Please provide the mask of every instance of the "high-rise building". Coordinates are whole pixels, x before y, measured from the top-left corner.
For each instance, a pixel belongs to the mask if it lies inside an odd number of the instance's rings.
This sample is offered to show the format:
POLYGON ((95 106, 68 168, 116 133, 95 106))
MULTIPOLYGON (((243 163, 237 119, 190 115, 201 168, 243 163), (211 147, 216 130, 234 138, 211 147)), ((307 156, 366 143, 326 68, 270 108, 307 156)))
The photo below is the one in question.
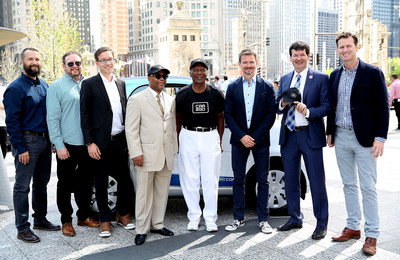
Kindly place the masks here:
MULTIPOLYGON (((129 15, 129 21, 133 22, 129 33, 133 38, 129 45, 130 49, 128 57, 134 63, 130 66, 147 67, 154 63, 158 62, 160 54, 158 48, 159 39, 158 34, 159 26, 162 21, 169 18, 174 13, 174 1, 170 0, 161 1, 151 0, 131 0, 132 10, 129 15)), ((221 38, 221 31, 220 26, 222 17, 221 16, 220 1, 214 0, 199 0, 197 1, 183 1, 184 5, 183 10, 185 14, 190 16, 199 20, 199 25, 202 30, 200 41, 200 51, 203 58, 207 59, 211 66, 209 71, 210 75, 219 75, 222 69, 221 38)), ((143 75, 143 69, 140 69, 138 75, 143 75)))
POLYGON ((90 22, 90 15, 89 0, 63 0, 65 1, 66 9, 71 15, 71 17, 76 19, 78 25, 77 29, 79 33, 80 39, 82 40, 82 44, 85 45, 91 46, 90 22))
POLYGON ((388 40, 388 57, 400 57, 400 12, 400 0, 372 0, 372 19, 377 19, 381 22, 388 27, 388 30, 391 34, 388 40))
POLYGON ((223 55, 224 70, 228 75, 237 76, 238 66, 238 55, 241 50, 245 48, 250 48, 256 52, 258 56, 259 65, 261 69, 262 76, 266 76, 267 58, 267 52, 266 39, 271 36, 267 34, 267 11, 268 5, 266 0, 234 0, 230 1, 222 1, 222 12, 223 18, 221 21, 223 33, 222 45, 223 55))
POLYGON ((329 9, 337 11, 338 15, 338 31, 343 31, 343 0, 329 0, 329 9))
POLYGON ((314 22, 312 14, 314 9, 311 0, 269 0, 269 23, 268 36, 270 39, 270 46, 268 46, 268 68, 267 77, 271 79, 278 79, 283 75, 294 69, 289 59, 289 48, 292 43, 296 41, 303 41, 309 44, 312 50, 314 45, 313 32, 314 22))
POLYGON ((327 9, 319 8, 318 11, 318 31, 319 35, 317 37, 317 51, 318 55, 313 57, 315 63, 319 57, 320 63, 317 68, 317 69, 323 72, 327 69, 336 67, 336 60, 338 57, 336 51, 335 33, 338 31, 338 15, 337 11, 327 9), (328 35, 331 33, 333 35, 328 35))

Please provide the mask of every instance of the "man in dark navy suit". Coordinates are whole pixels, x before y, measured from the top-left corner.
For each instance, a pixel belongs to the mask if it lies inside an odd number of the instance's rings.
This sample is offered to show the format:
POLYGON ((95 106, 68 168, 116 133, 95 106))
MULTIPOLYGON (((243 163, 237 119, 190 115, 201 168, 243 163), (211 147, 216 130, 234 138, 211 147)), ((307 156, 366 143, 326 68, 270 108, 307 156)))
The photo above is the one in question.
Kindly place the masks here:
POLYGON ((243 50, 239 55, 239 65, 244 75, 229 85, 226 93, 225 108, 225 120, 232 133, 230 142, 232 146, 232 167, 234 175, 233 196, 233 203, 234 219, 232 223, 224 228, 228 231, 233 231, 244 225, 245 200, 244 185, 247 159, 251 151, 255 160, 256 178, 258 185, 257 212, 259 223, 259 227, 263 233, 271 233, 272 230, 267 221, 269 215, 268 202, 268 196, 269 196, 267 179, 269 171, 269 153, 270 139, 269 132, 275 120, 275 115, 274 100, 275 96, 272 83, 268 82, 257 76, 255 72, 258 62, 257 63, 256 53, 250 50, 243 50))
POLYGON ((357 58, 358 40, 356 36, 350 33, 342 33, 336 37, 337 51, 344 65, 333 71, 330 78, 332 97, 332 109, 327 122, 327 142, 330 147, 335 146, 336 157, 344 188, 346 207, 348 215, 346 227, 341 233, 332 237, 334 241, 341 242, 360 238, 361 207, 359 201, 359 185, 361 190, 365 222, 364 227, 366 239, 362 249, 366 253, 372 255, 376 254, 376 244, 379 233, 379 220, 376 188, 377 174, 376 158, 383 155, 385 142, 387 138, 389 119, 389 108, 388 95, 384 75, 378 67, 368 64, 357 58))
POLYGON ((300 210, 300 193, 301 155, 303 157, 310 183, 313 205, 314 215, 317 220, 317 225, 315 230, 312 235, 312 239, 321 239, 325 237, 327 229, 328 217, 328 202, 326 190, 322 148, 326 146, 325 133, 323 118, 328 114, 330 107, 329 82, 328 75, 313 70, 308 67, 308 62, 310 55, 310 48, 305 42, 294 42, 289 49, 290 58, 295 70, 281 77, 277 100, 277 113, 283 114, 279 141, 285 174, 285 188, 287 201, 288 211, 290 218, 287 223, 277 229, 281 231, 286 231, 297 228, 302 228, 302 214, 300 210), (285 102, 284 96, 289 88, 297 88, 301 94, 301 102, 285 102))

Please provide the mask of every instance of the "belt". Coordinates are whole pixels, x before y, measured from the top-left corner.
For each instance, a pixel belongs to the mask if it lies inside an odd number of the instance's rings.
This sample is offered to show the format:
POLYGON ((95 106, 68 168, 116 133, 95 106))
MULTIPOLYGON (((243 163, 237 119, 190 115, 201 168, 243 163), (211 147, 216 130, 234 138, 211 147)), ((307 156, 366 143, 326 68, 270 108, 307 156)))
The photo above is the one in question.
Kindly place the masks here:
POLYGON ((37 132, 26 130, 22 131, 23 134, 27 134, 32 135, 44 137, 48 136, 48 133, 46 132, 37 132))
POLYGON ((213 130, 217 128, 215 127, 199 127, 201 126, 195 127, 190 127, 184 126, 184 128, 190 131, 203 132, 208 132, 213 130))
POLYGON ((109 140, 113 141, 121 139, 120 138, 124 133, 124 131, 123 131, 120 133, 115 135, 111 135, 111 139, 109 140))
POLYGON ((307 125, 305 126, 295 126, 294 131, 299 131, 308 130, 309 126, 307 125))

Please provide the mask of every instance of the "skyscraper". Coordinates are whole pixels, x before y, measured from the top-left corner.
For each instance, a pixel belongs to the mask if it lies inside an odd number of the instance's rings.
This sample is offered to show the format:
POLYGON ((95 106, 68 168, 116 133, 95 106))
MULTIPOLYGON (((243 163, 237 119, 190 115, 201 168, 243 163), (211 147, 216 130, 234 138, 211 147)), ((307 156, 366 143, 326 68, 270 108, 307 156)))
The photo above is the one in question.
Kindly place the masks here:
POLYGON ((82 39, 82 44, 85 45, 91 46, 90 22, 90 15, 89 0, 65 0, 66 7, 67 11, 71 14, 71 17, 76 19, 78 24, 77 30, 78 30, 81 41, 82 39))
POLYGON ((388 57, 400 57, 400 12, 400 0, 372 0, 372 19, 377 19, 381 22, 388 27, 388 30, 391 34, 388 40, 388 57))
MULTIPOLYGON (((337 11, 327 9, 319 8, 318 11, 318 32, 321 35, 318 35, 318 45, 317 52, 320 58, 321 64, 316 68, 324 73, 327 68, 336 68, 336 59, 338 58, 336 52, 336 44, 335 40, 336 36, 334 35, 338 30, 338 15, 337 11), (331 33, 333 35, 323 35, 331 33)), ((316 57, 314 57, 314 61, 316 61, 316 57)))

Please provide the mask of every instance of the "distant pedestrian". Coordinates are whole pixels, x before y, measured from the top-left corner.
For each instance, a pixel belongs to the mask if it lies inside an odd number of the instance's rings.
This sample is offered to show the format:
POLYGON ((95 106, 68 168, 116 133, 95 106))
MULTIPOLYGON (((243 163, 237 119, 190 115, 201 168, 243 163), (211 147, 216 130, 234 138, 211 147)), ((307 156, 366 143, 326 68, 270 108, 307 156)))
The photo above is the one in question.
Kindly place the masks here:
POLYGON ((215 79, 214 85, 215 87, 222 91, 222 82, 221 84, 219 76, 215 76, 214 81, 215 79))
POLYGON ((391 75, 391 81, 392 79, 391 86, 389 100, 389 105, 394 107, 396 115, 398 119, 398 125, 396 130, 400 130, 400 80, 398 79, 398 75, 395 73, 391 75))
POLYGON ((32 179, 32 203, 34 223, 33 229, 37 229, 53 231, 62 229, 59 225, 54 225, 46 219, 47 211, 47 185, 50 179, 51 167, 51 148, 46 121, 46 99, 48 84, 43 80, 38 77, 41 69, 40 56, 38 50, 31 48, 25 48, 21 54, 21 61, 23 65, 23 72, 20 77, 10 84, 5 92, 3 101, 6 112, 6 120, 7 128, 12 146, 12 153, 15 158, 15 166, 16 172, 13 196, 15 216, 15 221, 18 232, 17 238, 29 243, 39 242, 41 239, 32 232, 28 221, 29 215, 29 198, 30 184, 32 179))
POLYGON ((224 94, 225 95, 228 88, 228 86, 231 82, 228 78, 228 76, 224 76, 224 80, 222 84, 222 91, 224 94))

